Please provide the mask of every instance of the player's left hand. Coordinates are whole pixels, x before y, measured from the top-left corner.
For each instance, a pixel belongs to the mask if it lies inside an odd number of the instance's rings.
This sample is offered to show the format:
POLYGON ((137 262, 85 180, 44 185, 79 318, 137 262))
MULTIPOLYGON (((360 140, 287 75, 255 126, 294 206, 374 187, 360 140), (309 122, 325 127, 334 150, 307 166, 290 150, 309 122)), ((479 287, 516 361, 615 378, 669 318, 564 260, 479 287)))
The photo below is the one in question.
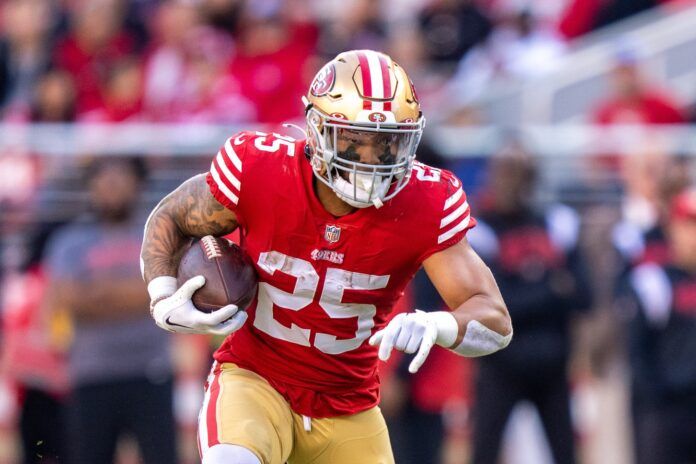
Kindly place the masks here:
MULTIPOLYGON (((416 309, 414 313, 401 313, 394 317, 385 328, 375 333, 369 340, 370 345, 374 346, 379 345, 378 357, 384 361, 388 360, 393 348, 410 354, 418 352, 409 365, 408 372, 415 373, 422 366, 434 344, 454 343, 450 333, 441 333, 443 316, 454 323, 456 338, 456 323, 450 313, 441 312, 427 313, 416 309)), ((450 332, 451 323, 447 321, 447 332, 450 332)))

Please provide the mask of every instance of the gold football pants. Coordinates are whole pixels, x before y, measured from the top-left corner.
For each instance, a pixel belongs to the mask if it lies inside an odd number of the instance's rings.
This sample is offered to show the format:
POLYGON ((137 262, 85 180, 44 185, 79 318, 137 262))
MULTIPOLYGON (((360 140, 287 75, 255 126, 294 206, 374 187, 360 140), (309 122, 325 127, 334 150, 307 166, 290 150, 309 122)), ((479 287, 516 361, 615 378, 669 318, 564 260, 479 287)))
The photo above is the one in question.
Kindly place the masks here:
POLYGON ((198 441, 201 453, 218 443, 235 444, 249 449, 265 464, 381 464, 390 464, 394 462, 386 424, 379 408, 375 407, 357 414, 317 419, 309 419, 292 411, 288 403, 265 379, 254 373, 230 363, 220 365, 216 363, 209 377, 203 405, 199 419, 198 441))

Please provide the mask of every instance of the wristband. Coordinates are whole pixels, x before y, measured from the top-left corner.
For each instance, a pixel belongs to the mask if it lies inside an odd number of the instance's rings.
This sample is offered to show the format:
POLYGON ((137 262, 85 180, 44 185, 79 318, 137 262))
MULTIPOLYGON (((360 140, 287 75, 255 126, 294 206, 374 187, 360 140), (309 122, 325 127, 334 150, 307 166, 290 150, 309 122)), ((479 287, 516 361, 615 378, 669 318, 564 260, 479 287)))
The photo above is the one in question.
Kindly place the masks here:
POLYGON ((171 276, 158 276, 150 281, 147 288, 151 301, 153 301, 171 296, 176 292, 178 287, 176 278, 171 276))
POLYGON ((435 343, 446 348, 451 348, 454 344, 457 338, 459 331, 458 323, 452 313, 448 311, 435 311, 437 312, 428 313, 428 318, 435 323, 437 330, 437 336, 435 343))

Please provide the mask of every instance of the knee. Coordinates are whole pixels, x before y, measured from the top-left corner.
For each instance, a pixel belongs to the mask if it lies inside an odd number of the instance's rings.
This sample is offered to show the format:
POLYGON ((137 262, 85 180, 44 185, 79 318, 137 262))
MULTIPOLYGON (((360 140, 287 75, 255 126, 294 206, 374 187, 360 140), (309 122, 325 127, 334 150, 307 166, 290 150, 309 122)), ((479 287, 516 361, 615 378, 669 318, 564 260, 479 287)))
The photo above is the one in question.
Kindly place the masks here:
POLYGON ((203 455, 202 464, 261 464, 260 460, 253 452, 246 448, 238 445, 226 444, 218 444, 206 450, 203 455))

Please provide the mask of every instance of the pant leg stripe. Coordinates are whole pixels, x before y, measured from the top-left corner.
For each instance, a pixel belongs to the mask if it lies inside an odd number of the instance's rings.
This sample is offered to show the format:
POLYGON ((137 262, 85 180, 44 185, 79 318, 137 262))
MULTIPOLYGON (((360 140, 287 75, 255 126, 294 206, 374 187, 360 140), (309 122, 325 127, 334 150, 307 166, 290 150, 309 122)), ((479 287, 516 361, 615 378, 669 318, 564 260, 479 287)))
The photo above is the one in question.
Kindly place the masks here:
POLYGON ((220 384, 219 380, 221 372, 218 369, 215 373, 213 381, 210 386, 210 395, 209 402, 207 406, 206 416, 207 434, 207 446, 211 447, 219 443, 217 418, 218 400, 220 393, 220 384))

